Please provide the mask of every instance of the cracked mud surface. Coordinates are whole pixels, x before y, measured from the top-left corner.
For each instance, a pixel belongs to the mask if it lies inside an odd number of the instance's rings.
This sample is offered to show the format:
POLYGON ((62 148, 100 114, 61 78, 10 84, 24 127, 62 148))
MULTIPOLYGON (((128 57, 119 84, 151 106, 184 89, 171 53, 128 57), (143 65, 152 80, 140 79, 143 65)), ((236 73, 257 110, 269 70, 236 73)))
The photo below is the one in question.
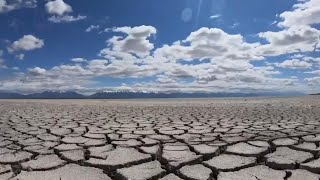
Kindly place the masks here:
POLYGON ((0 100, 0 180, 10 179, 17 180, 93 180, 122 179, 141 180, 148 179, 177 180, 181 179, 198 180, 216 179, 221 180, 305 180, 320 180, 320 97, 311 97, 283 98, 251 98, 205 99, 192 99, 120 100, 0 100))

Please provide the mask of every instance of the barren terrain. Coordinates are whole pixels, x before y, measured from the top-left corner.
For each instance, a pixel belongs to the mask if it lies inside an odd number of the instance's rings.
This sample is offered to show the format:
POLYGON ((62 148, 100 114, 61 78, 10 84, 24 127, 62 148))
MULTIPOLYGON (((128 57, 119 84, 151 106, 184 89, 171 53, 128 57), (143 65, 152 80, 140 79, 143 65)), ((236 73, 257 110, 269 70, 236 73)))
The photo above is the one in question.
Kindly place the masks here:
POLYGON ((200 99, 150 99, 128 100, 0 100, 0 179, 29 180, 92 180, 125 179, 137 180, 150 179, 175 180, 183 179, 198 180, 214 179, 227 180, 320 180, 320 172, 319 146, 320 138, 320 97, 316 96, 280 98, 232 98, 200 99))

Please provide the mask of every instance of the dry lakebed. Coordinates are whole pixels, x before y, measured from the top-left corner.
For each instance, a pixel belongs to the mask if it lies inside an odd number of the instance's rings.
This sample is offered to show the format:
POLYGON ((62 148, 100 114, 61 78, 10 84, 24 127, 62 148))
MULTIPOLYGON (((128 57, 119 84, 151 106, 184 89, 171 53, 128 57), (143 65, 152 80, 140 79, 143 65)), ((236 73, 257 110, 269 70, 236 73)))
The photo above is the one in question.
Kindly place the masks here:
POLYGON ((0 100, 0 179, 27 180, 108 180, 112 179, 129 180, 146 180, 150 179, 173 180, 185 179, 192 180, 320 180, 320 174, 320 96, 306 96, 305 97, 271 98, 219 98, 197 99, 146 99, 124 100, 0 100))

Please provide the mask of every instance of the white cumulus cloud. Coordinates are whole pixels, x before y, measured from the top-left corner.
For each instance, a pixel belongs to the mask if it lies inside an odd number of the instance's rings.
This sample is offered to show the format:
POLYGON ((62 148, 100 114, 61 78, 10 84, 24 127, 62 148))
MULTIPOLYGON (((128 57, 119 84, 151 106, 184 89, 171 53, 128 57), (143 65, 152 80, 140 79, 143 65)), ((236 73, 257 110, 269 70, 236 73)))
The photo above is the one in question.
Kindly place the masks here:
MULTIPOLYGON (((242 34, 230 33, 218 28, 203 27, 192 32, 184 38, 178 39, 173 43, 164 44, 158 48, 154 45, 152 36, 157 34, 157 30, 154 26, 118 27, 107 29, 108 33, 112 32, 113 36, 107 40, 107 46, 99 52, 99 59, 86 60, 82 58, 73 58, 70 63, 47 68, 38 67, 30 69, 26 73, 22 72, 9 80, 0 81, 0 89, 18 89, 22 91, 57 90, 106 90, 160 91, 171 92, 179 91, 190 92, 241 92, 264 91, 290 91, 294 90, 304 92, 311 88, 319 87, 320 81, 319 73, 320 59, 309 52, 319 52, 319 46, 320 31, 312 25, 318 23, 317 17, 313 17, 313 13, 317 13, 317 0, 300 0, 294 7, 292 11, 287 11, 279 16, 282 20, 276 21, 281 29, 277 31, 269 31, 258 33, 258 37, 262 41, 250 42, 242 34), (124 78, 134 78, 138 80, 115 87, 96 87, 99 77, 107 78, 111 77, 119 79, 124 78), (263 65, 253 62, 258 60, 263 61, 272 56, 276 60, 287 56, 289 59, 282 62, 270 63, 263 65), (297 74, 289 75, 285 73, 284 68, 292 69, 292 72, 303 73, 307 77, 303 79, 297 74), (300 23, 294 23, 294 18, 300 23)), ((50 13, 52 21, 61 22, 64 16, 71 16, 72 10, 71 5, 66 5, 58 11, 50 13)), ((9 47, 18 51, 26 50, 28 45, 22 46, 14 43, 9 47)), ((97 26, 89 26, 87 31, 93 30, 97 26)))
POLYGON ((307 52, 314 51, 320 39, 320 30, 316 29, 309 26, 294 26, 287 29, 281 31, 275 32, 268 31, 259 33, 259 37, 266 39, 270 43, 261 46, 257 49, 261 55, 271 56, 275 56, 289 53, 300 52, 307 52))
POLYGON ((42 68, 38 67, 34 67, 36 68, 29 69, 29 73, 33 76, 35 76, 44 75, 46 72, 46 70, 42 68))
POLYGON ((311 67, 312 65, 312 64, 307 62, 296 59, 291 59, 293 60, 286 60, 281 63, 280 62, 277 66, 279 67, 293 69, 306 69, 311 67))
POLYGON ((50 1, 45 4, 46 9, 49 14, 61 15, 72 12, 73 11, 71 6, 66 3, 62 0, 53 0, 55 1, 50 1))
POLYGON ((73 10, 71 6, 63 1, 64 0, 52 0, 54 1, 50 1, 45 4, 46 10, 48 14, 53 15, 47 19, 54 23, 64 23, 78 21, 83 20, 87 18, 86 16, 79 15, 75 16, 68 14, 73 12, 73 10))
POLYGON ((13 42, 11 46, 9 47, 8 48, 9 52, 22 51, 30 51, 36 49, 42 48, 44 45, 44 40, 38 38, 32 35, 24 35, 23 37, 13 42))
POLYGON ((290 27, 298 25, 308 25, 320 23, 320 0, 303 0, 299 3, 294 5, 293 7, 293 11, 286 11, 280 14, 279 16, 284 21, 279 22, 277 26, 284 27, 290 27))
POLYGON ((148 38, 152 35, 156 33, 156 29, 154 27, 150 26, 146 26, 142 25, 144 26, 130 27, 123 27, 115 28, 111 31, 116 32, 124 33, 126 35, 124 36, 114 36, 110 39, 107 42, 109 46, 108 48, 104 49, 103 53, 104 52, 110 52, 110 51, 122 53, 131 53, 136 54, 136 55, 141 57, 149 55, 150 51, 154 48, 154 45, 150 42, 148 38))

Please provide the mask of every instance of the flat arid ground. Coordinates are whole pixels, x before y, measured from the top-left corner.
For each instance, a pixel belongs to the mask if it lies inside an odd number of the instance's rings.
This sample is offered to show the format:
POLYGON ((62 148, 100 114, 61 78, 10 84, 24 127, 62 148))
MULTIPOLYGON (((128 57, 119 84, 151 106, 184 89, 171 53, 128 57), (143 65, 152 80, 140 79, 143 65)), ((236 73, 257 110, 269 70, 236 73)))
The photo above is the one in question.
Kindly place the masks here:
POLYGON ((0 179, 29 180, 93 180, 126 179, 136 180, 149 179, 176 180, 181 179, 204 180, 208 179, 233 180, 320 180, 320 172, 319 146, 320 138, 320 97, 316 96, 281 98, 242 98, 210 99, 151 99, 129 100, 0 100, 0 179))

